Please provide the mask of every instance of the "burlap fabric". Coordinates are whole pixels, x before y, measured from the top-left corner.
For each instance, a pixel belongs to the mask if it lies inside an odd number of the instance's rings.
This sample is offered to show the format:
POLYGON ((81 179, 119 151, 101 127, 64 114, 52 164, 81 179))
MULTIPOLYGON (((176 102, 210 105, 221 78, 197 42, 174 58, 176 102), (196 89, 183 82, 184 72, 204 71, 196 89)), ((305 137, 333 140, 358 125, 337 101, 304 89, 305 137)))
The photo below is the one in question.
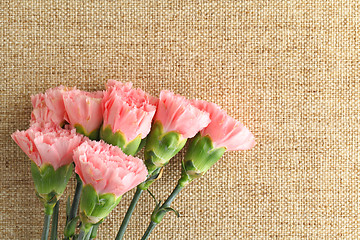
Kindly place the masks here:
MULTIPOLYGON (((158 95, 161 89, 168 89, 191 98, 199 98, 218 103, 233 116, 243 121, 255 134, 258 144, 252 151, 227 153, 204 177, 190 185, 181 194, 173 206, 182 214, 179 219, 170 213, 153 233, 151 239, 356 239, 359 235, 359 5, 357 0, 327 1, 265 0, 173 1, 38 1, 0 1, 1 89, 1 152, 0 239, 39 239, 42 230, 43 209, 33 190, 28 158, 10 138, 12 131, 28 128, 31 109, 30 96, 60 84, 77 87, 84 90, 104 89, 104 83, 109 79, 128 81, 154 95, 158 95)), ((154 203, 148 194, 144 193, 127 231, 126 239, 139 239, 147 226, 154 203)), ((167 197, 179 177, 181 153, 167 167, 163 178, 151 189, 160 200, 167 197)), ((99 239, 113 239, 134 192, 125 195, 119 206, 105 221, 99 231, 99 239)), ((66 196, 73 194, 75 182, 73 178, 61 203, 63 211, 66 196)), ((63 229, 65 215, 62 210, 59 229, 63 229)))

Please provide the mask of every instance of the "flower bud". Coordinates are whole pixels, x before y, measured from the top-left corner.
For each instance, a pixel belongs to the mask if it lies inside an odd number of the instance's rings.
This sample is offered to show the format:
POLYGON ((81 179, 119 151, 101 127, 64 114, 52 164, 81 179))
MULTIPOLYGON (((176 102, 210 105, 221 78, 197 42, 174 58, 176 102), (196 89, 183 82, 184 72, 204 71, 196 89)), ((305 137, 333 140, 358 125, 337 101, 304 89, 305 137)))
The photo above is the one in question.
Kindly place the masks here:
POLYGON ((193 180, 200 177, 206 173, 211 167, 213 165, 221 158, 224 153, 226 149, 225 147, 217 147, 219 148, 214 147, 212 140, 207 136, 201 136, 201 134, 197 134, 190 144, 184 159, 182 162, 182 176, 179 182, 183 187, 189 183, 193 180))

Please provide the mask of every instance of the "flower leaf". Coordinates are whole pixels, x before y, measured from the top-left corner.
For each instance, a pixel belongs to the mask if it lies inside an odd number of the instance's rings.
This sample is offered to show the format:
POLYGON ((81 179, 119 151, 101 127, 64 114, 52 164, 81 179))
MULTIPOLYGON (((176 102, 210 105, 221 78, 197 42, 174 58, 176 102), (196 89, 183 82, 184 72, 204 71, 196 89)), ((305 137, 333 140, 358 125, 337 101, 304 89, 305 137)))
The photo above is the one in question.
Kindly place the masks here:
POLYGON ((167 212, 171 211, 175 213, 175 214, 179 219, 180 215, 179 212, 171 207, 166 207, 162 209, 167 212))

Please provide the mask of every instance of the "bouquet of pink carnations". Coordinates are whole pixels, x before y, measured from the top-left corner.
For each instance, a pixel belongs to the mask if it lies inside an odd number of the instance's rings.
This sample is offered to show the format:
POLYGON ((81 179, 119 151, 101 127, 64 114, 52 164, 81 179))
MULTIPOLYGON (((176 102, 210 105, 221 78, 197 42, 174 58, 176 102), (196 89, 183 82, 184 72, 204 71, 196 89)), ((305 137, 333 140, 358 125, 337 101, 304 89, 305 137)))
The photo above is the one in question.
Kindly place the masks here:
POLYGON ((12 138, 31 160, 31 172, 34 182, 36 194, 43 203, 45 212, 43 230, 41 239, 48 239, 51 221, 50 239, 58 239, 58 223, 59 201, 74 170, 78 181, 72 203, 69 196, 66 206, 66 224, 63 233, 64 239, 86 240, 95 238, 100 224, 119 203, 123 194, 136 187, 136 192, 120 227, 116 240, 122 239, 134 209, 142 193, 146 190, 154 197, 148 189, 162 175, 162 171, 169 162, 185 145, 189 138, 189 144, 181 164, 182 169, 177 185, 164 203, 158 202, 152 212, 149 226, 141 239, 147 239, 153 230, 167 212, 172 211, 179 215, 170 205, 180 191, 192 181, 202 176, 221 158, 225 151, 251 149, 255 144, 254 136, 244 125, 232 118, 216 104, 198 100, 190 100, 169 91, 161 91, 159 98, 152 97, 140 89, 133 89, 131 83, 123 83, 109 79, 105 91, 85 92, 75 88, 57 87, 31 97, 33 107, 29 129, 13 133, 12 138), (144 147, 144 159, 133 157, 144 147))

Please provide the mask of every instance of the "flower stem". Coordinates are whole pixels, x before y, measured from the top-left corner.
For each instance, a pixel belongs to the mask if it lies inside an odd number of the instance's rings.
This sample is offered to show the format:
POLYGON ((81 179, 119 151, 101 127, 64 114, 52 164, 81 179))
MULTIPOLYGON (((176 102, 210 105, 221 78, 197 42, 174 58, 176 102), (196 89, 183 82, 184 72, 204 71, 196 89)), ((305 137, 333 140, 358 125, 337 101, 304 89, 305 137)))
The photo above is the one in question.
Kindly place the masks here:
POLYGON ((128 224, 133 212, 138 201, 143 191, 143 190, 138 187, 136 191, 129 207, 123 220, 115 240, 120 240, 122 239, 124 235, 128 224))
POLYGON ((42 235, 41 240, 47 240, 48 238, 49 230, 51 215, 49 215, 45 213, 44 218, 44 222, 42 235))
POLYGON ((90 233, 90 238, 88 239, 92 240, 96 238, 97 232, 99 225, 103 222, 101 221, 97 223, 98 224, 93 225, 90 233))
POLYGON ((146 231, 141 239, 141 240, 145 240, 148 239, 148 238, 155 227, 156 227, 157 223, 156 223, 152 221, 151 221, 146 231))
POLYGON ((89 240, 92 233, 93 228, 92 226, 86 235, 84 239, 85 240, 89 240))
POLYGON ((77 240, 83 240, 85 236, 86 233, 85 232, 83 229, 81 229, 79 234, 77 240))
POLYGON ((145 240, 148 239, 148 238, 158 223, 160 223, 164 216, 169 210, 169 208, 171 204, 176 197, 183 188, 184 186, 179 183, 178 183, 174 190, 161 207, 155 209, 151 217, 151 221, 146 231, 141 239, 141 240, 145 240))
POLYGON ((57 240, 57 235, 58 221, 59 205, 60 201, 58 200, 54 208, 54 210, 52 218, 52 223, 50 239, 53 240, 57 240))
MULTIPOLYGON (((66 220, 66 224, 67 224, 73 219, 76 217, 77 212, 79 204, 79 202, 83 185, 82 181, 78 175, 77 173, 76 176, 77 183, 74 196, 70 210, 70 212, 68 217, 66 220)), ((69 238, 67 237, 65 237, 64 240, 69 240, 69 238)))
POLYGON ((76 175, 77 183, 75 193, 72 204, 70 212, 68 221, 71 221, 76 215, 78 209, 79 203, 81 192, 83 185, 82 181, 76 173, 76 175))
POLYGON ((82 226, 80 230, 80 232, 78 236, 77 240, 89 240, 90 238, 93 227, 94 226, 88 227, 86 227, 82 226))
POLYGON ((164 203, 161 208, 168 207, 170 206, 172 202, 183 188, 184 187, 179 184, 177 184, 177 185, 171 194, 164 203))

